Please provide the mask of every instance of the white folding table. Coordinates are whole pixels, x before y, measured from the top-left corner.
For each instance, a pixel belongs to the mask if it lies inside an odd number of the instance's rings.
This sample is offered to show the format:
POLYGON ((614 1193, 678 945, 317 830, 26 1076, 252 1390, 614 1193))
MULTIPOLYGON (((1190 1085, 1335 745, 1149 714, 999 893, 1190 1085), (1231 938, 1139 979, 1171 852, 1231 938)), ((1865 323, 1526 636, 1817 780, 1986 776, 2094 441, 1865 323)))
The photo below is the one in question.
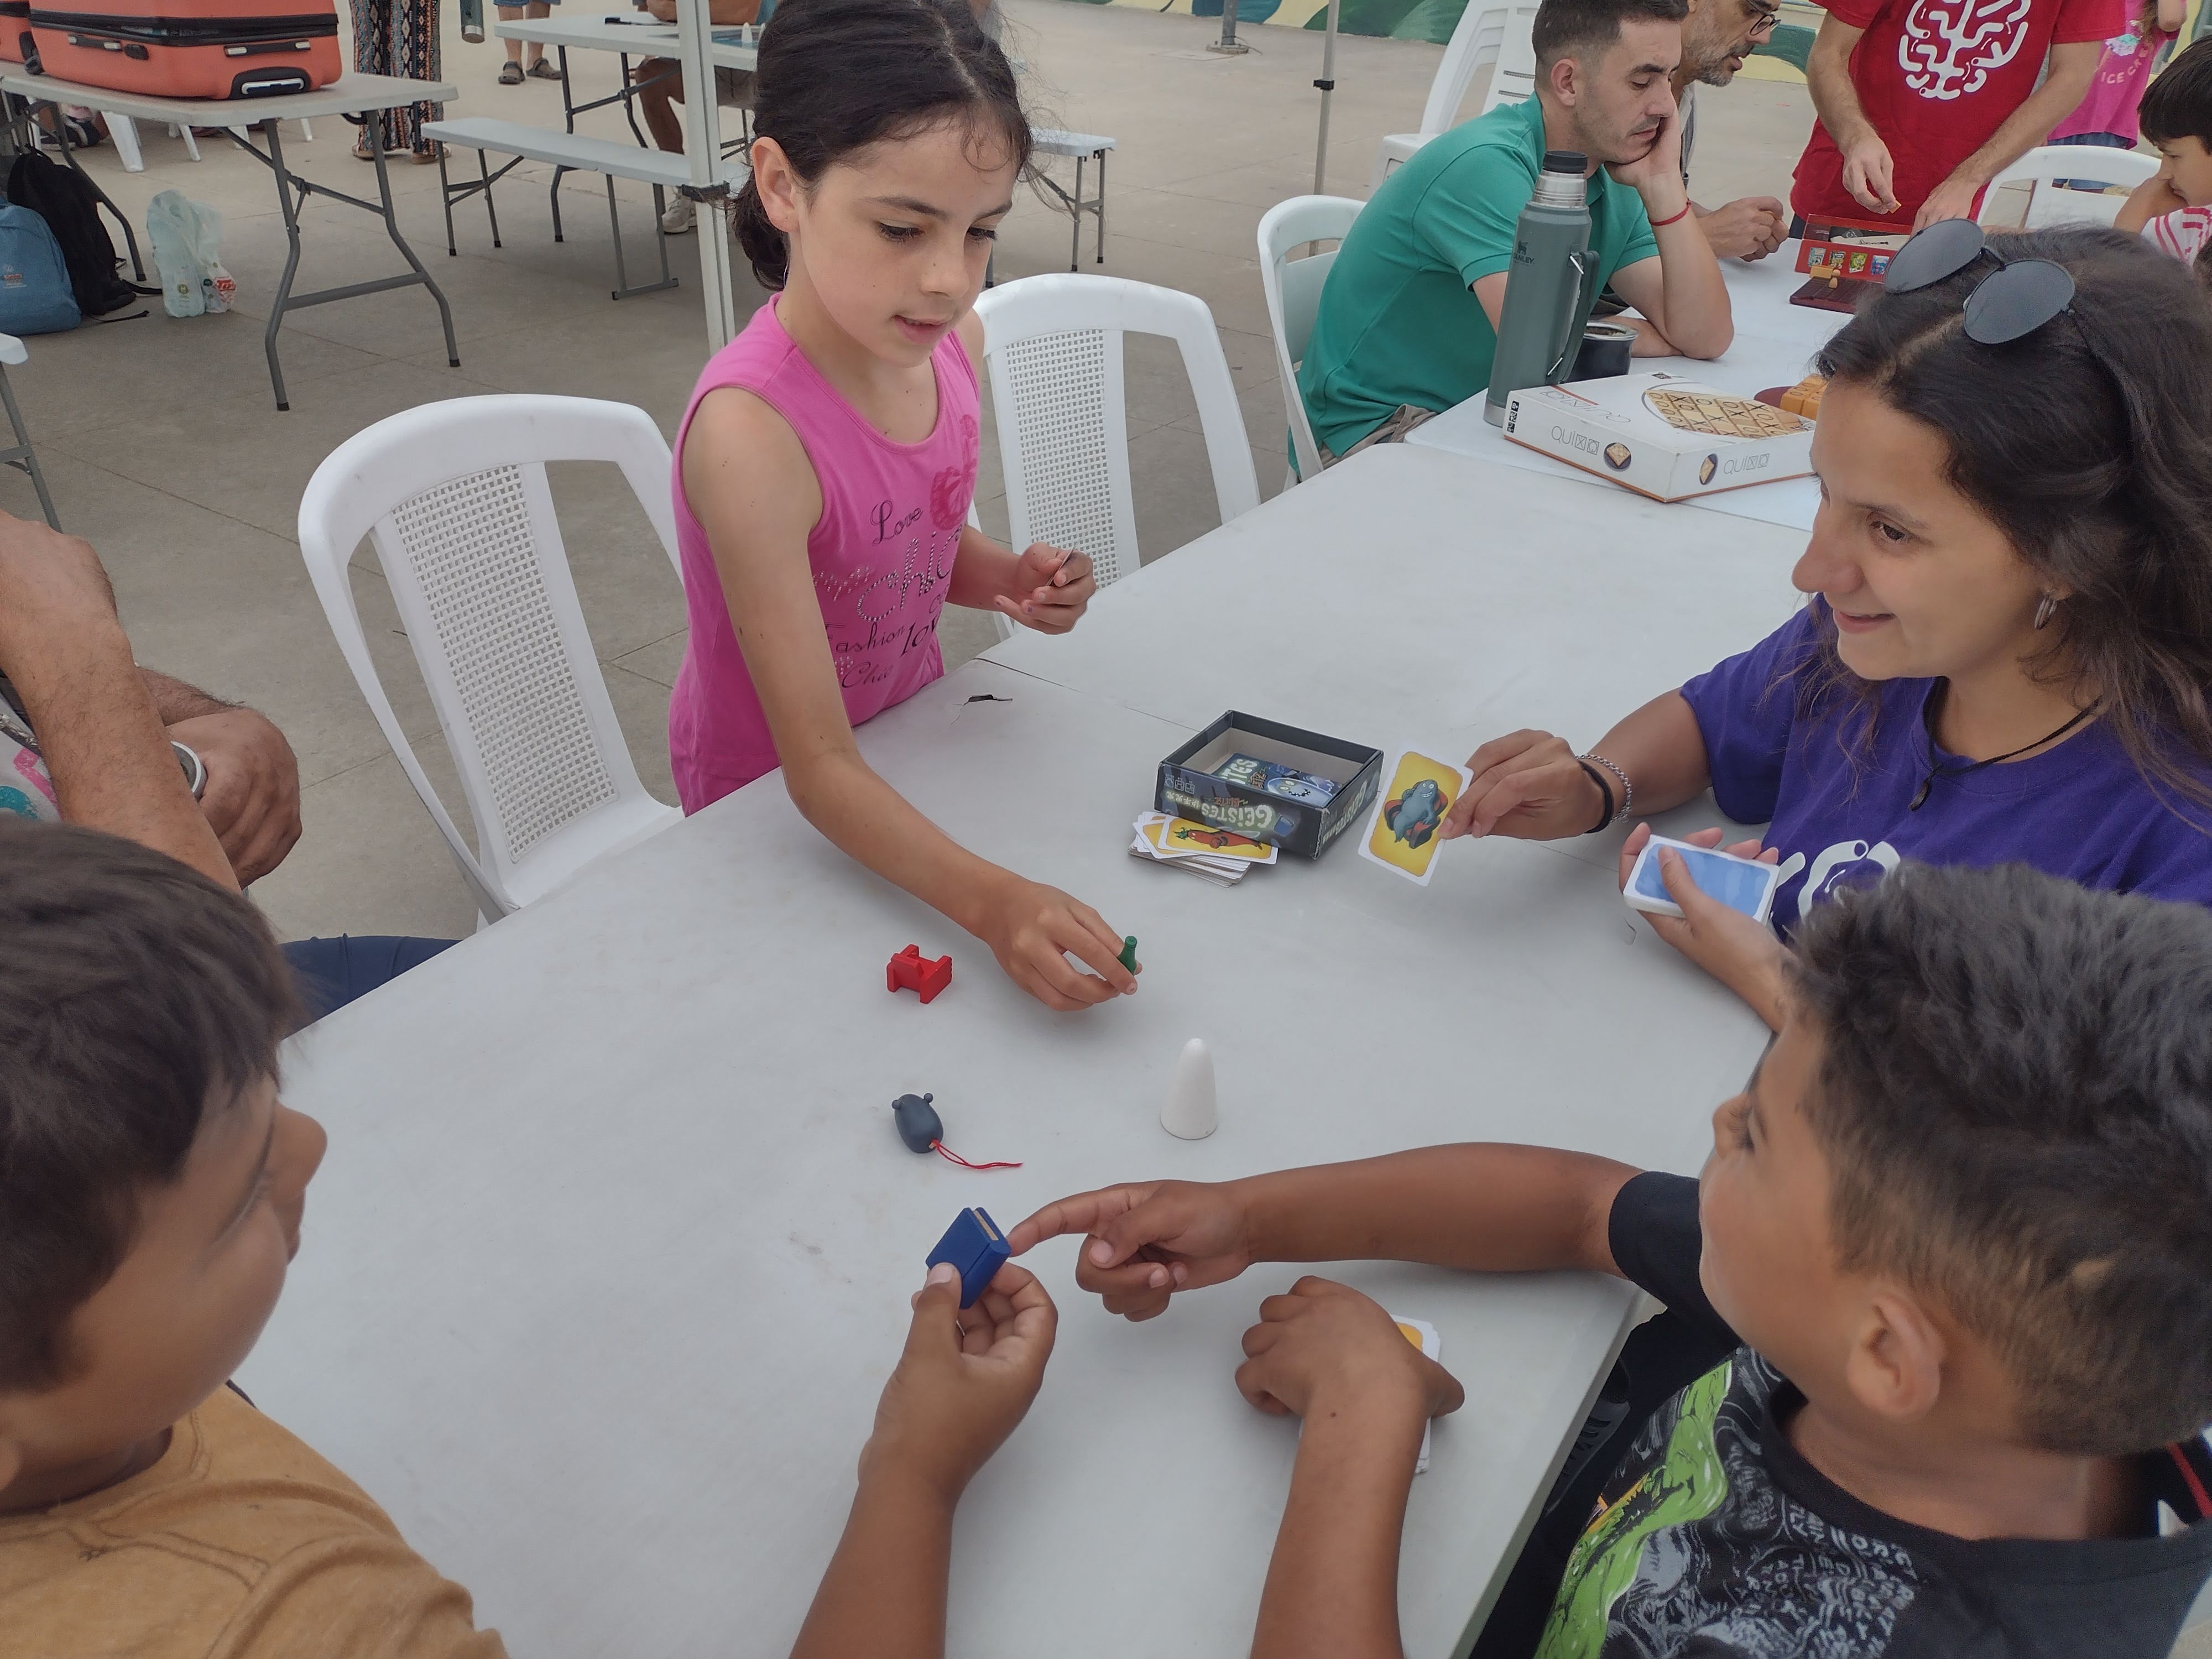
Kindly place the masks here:
POLYGON ((277 409, 289 409, 276 339, 288 311, 419 284, 428 291, 439 308, 450 366, 459 365, 450 305, 397 226, 380 123, 363 123, 374 155, 380 198, 371 202, 312 180, 291 170, 284 161, 280 129, 282 121, 366 114, 420 102, 444 103, 459 95, 452 84, 365 74, 349 74, 314 92, 245 100, 209 100, 176 99, 98 88, 28 72, 18 66, 0 66, 0 91, 35 102, 82 105, 140 120, 223 129, 240 147, 267 166, 273 174, 289 241, 288 260, 271 298, 264 344, 277 409), (295 295, 292 285, 301 258, 301 235, 298 209, 311 196, 323 197, 375 215, 410 269, 408 272, 295 295))
MULTIPOLYGON (((1680 357, 1636 359, 1631 372, 1666 369, 1746 397, 1771 387, 1792 385, 1807 374, 1820 348, 1849 319, 1844 313, 1790 305, 1788 298, 1808 280, 1795 269, 1799 244, 1793 239, 1761 261, 1722 260, 1734 315, 1735 337, 1727 353, 1711 362, 1680 357)), ((1622 486, 1508 440, 1484 418, 1485 397, 1479 394, 1425 423, 1405 440, 1409 444, 1501 463, 1527 471, 1576 478, 1613 493, 1628 494, 1622 486)), ((1699 495, 1683 504, 1700 510, 1809 531, 1818 503, 1818 483, 1808 477, 1699 495)))
MULTIPOLYGON (((1080 896, 1140 943, 1141 991, 1083 1015, 1054 1015, 1017 990, 974 939, 842 855, 801 819, 771 774, 313 1027, 288 1047, 286 1097, 331 1132, 289 1290, 240 1380, 257 1401, 356 1476, 519 1652, 647 1659, 788 1647, 841 1526, 878 1391, 896 1358, 926 1254, 960 1206, 981 1203, 1005 1225, 1069 1190, 1148 1175, 1208 1179, 1457 1139, 1524 1139, 1694 1170, 1711 1107, 1741 1085, 1765 1036, 1747 1009, 1628 920, 1607 862, 1617 835, 1570 849, 1505 841, 1451 846, 1420 890, 1337 848, 1217 889, 1126 854, 1159 759, 1228 703, 1378 744, 1455 732, 1522 702, 1575 719, 1753 639, 1787 608, 1784 532, 1751 525, 1716 550, 1711 514, 1638 517, 1634 499, 1400 447, 1368 453, 1107 590, 1071 639, 1005 645, 859 730, 869 763, 967 847, 1080 896), (1176 1054, 1195 1035, 1216 1054, 1222 1128, 1198 1144, 1171 1139, 1157 1122, 1176 1054), (930 1091, 960 1152, 1024 1167, 980 1175, 904 1150, 890 1120, 895 1096, 930 1091), (908 942, 956 957, 952 987, 929 1006, 884 990, 884 962, 908 942)), ((1242 1653, 1247 1646, 1297 1444, 1297 1424, 1251 1412, 1232 1387, 1241 1330, 1304 1269, 1269 1265, 1131 1327, 1075 1291, 1071 1240, 1032 1258, 1063 1310, 1058 1349, 1031 1416, 973 1486, 957 1519, 948 1650, 968 1659, 1242 1653)), ((1431 1468, 1413 1484, 1400 1594, 1408 1654, 1462 1652, 1622 1337, 1635 1298, 1615 1281, 1351 1264, 1327 1269, 1437 1328, 1468 1405, 1436 1427, 1431 1468)))
MULTIPOLYGON (((643 13, 587 12, 576 16, 523 19, 494 24, 495 35, 554 47, 558 58, 566 130, 574 132, 575 117, 619 101, 630 130, 641 146, 651 147, 651 140, 637 125, 631 101, 640 88, 630 82, 631 57, 677 58, 679 31, 674 23, 663 23, 643 13), (568 53, 571 47, 618 55, 621 89, 580 103, 574 100, 568 53)), ((757 46, 714 40, 710 52, 714 67, 750 71, 757 65, 757 46)), ((715 33, 734 32, 728 25, 715 33)), ((681 72, 672 69, 665 73, 673 77, 681 72)))

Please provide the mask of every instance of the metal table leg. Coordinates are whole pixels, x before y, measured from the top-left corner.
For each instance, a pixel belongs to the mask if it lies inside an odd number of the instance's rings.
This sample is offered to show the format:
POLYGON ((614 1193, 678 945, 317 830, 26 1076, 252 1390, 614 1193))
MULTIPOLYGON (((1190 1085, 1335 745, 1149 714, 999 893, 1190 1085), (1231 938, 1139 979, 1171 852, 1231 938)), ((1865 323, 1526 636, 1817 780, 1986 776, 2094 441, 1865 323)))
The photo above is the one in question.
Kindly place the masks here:
POLYGON ((277 410, 289 409, 276 343, 285 314, 290 310, 417 284, 428 289, 439 307, 450 366, 459 367, 458 348, 449 302, 405 240, 397 224, 380 123, 373 110, 363 126, 370 143, 379 185, 380 198, 373 203, 291 173, 283 161, 278 123, 270 119, 245 133, 228 129, 228 136, 242 149, 272 170, 288 235, 288 256, 264 330, 264 346, 277 410), (410 266, 410 272, 295 295, 291 291, 302 250, 297 209, 307 198, 318 194, 380 216, 391 240, 410 266), (249 132, 265 130, 270 147, 264 154, 250 141, 249 132))
POLYGON ((47 524, 58 532, 61 529, 58 515, 3 367, 0 368, 0 404, 3 404, 15 442, 15 447, 0 453, 0 462, 17 466, 27 472, 33 482, 47 524))

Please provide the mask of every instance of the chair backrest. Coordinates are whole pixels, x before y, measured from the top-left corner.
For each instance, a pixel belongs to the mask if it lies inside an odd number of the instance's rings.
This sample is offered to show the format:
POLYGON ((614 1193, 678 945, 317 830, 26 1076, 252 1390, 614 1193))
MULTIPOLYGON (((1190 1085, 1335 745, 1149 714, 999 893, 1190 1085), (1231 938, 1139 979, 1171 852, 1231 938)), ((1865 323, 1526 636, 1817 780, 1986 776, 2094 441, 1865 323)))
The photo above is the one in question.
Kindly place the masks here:
POLYGON ((1500 47, 1482 112, 1486 113, 1503 104, 1519 104, 1534 95, 1537 66, 1532 32, 1537 9, 1534 3, 1511 5, 1505 18, 1500 47))
POLYGON ((1127 446, 1121 336, 1132 332, 1166 336, 1176 343, 1195 399, 1223 522, 1258 505, 1256 474, 1236 392, 1211 314, 1202 301, 1176 290, 1109 276, 1049 273, 987 289, 975 307, 985 325, 986 352, 1014 548, 1040 540, 1088 554, 1101 587, 1133 571, 1139 564, 1127 446))
POLYGON ((1485 4, 1482 0, 1469 0, 1449 39, 1429 93, 1419 131, 1431 137, 1452 127, 1476 70, 1498 58, 1510 7, 1507 4, 1485 4))
POLYGON ((507 395, 456 398, 421 405, 374 424, 339 446, 319 467, 303 495, 298 523, 302 555, 338 644, 396 757, 440 829, 484 917, 494 921, 549 890, 593 858, 675 820, 678 815, 642 789, 611 706, 568 568, 544 469, 547 461, 594 460, 617 464, 676 567, 670 450, 649 416, 631 405, 562 396, 507 395), (456 769, 477 835, 473 854, 438 799, 378 677, 349 579, 349 565, 363 538, 372 540, 456 769))
POLYGON ((1288 424, 1299 478, 1310 478, 1320 470, 1318 450, 1296 378, 1296 366, 1303 358, 1312 331, 1325 279, 1337 255, 1334 249, 1292 261, 1288 258, 1291 249, 1312 241, 1341 242, 1364 204, 1352 198, 1311 195, 1290 198, 1269 210, 1259 223, 1257 239, 1259 260, 1288 424))
POLYGON ((2044 145, 2029 150, 1992 179, 1984 195, 1983 215, 1990 212, 1998 189, 2008 184, 2028 182, 2031 192, 2022 226, 2027 229, 2068 224, 2112 224, 2124 204, 2124 197, 2058 187, 2054 180, 2082 179, 2132 189, 2155 175, 2160 162, 2156 158, 2130 150, 2094 146, 2044 145))

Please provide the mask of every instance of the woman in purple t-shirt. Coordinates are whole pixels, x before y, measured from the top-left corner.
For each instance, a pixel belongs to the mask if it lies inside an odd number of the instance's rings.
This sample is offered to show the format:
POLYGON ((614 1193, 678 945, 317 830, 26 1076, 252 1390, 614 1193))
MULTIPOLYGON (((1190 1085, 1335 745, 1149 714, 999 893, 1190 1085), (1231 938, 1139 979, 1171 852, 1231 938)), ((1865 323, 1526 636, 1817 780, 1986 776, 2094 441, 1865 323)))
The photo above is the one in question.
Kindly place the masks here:
MULTIPOLYGON (((2136 239, 2100 228, 2006 235, 2002 259, 2052 261, 2072 275, 2072 304, 2015 340, 1980 344, 1960 325, 1968 298, 1999 268, 1993 249, 1930 287, 1874 297, 1820 355, 1827 386, 1813 447, 1823 504, 1793 579, 1809 605, 1765 641, 1634 711, 1583 755, 1554 735, 1527 731, 1487 743, 1469 760, 1474 779, 1441 832, 1555 839, 1684 805, 1711 787, 1723 814, 1767 827, 1762 855, 1782 865, 1771 932, 1698 894, 1673 854, 1662 857, 1685 919, 1651 918, 1659 932, 1780 1026, 1782 934, 1841 887, 1876 880, 1904 859, 1982 866, 2021 861, 2094 887, 2212 905, 2212 434, 2202 415, 2212 374, 2212 313, 2185 270, 2136 239)), ((1623 875, 1650 833, 1639 826, 1621 848, 1623 875)))

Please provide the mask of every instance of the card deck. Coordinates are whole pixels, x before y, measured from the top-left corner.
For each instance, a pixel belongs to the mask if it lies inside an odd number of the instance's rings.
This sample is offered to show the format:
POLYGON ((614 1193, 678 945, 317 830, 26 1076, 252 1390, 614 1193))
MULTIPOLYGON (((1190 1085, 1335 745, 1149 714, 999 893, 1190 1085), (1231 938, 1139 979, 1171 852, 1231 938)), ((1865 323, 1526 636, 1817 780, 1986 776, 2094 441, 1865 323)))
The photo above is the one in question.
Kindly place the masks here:
POLYGON ((1320 806, 1332 800, 1339 786, 1329 779, 1279 763, 1237 752, 1212 769, 1212 775, 1267 793, 1320 806))
POLYGON ((1444 813, 1473 780, 1464 769, 1408 750, 1397 757, 1359 850, 1364 857, 1424 887, 1431 880, 1435 857, 1442 844, 1435 838, 1444 813))
POLYGON ((1275 847, 1231 830, 1214 828, 1188 819, 1146 812, 1137 820, 1137 832, 1158 856, 1164 860, 1204 856, 1216 860, 1261 865, 1275 864, 1279 854, 1275 847))
POLYGON ((1172 866, 1223 885, 1232 885, 1253 868, 1277 861, 1278 848, 1236 833, 1153 811, 1141 814, 1135 822, 1131 855, 1172 866))
MULTIPOLYGON (((1435 1327, 1428 1322, 1392 1315, 1393 1319, 1401 1333, 1432 1361, 1440 1359, 1440 1336, 1435 1327)), ((1431 1443, 1431 1425, 1425 1425, 1424 1435, 1414 1472, 1417 1476, 1426 1472, 1430 1463, 1431 1443)))

